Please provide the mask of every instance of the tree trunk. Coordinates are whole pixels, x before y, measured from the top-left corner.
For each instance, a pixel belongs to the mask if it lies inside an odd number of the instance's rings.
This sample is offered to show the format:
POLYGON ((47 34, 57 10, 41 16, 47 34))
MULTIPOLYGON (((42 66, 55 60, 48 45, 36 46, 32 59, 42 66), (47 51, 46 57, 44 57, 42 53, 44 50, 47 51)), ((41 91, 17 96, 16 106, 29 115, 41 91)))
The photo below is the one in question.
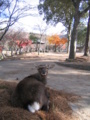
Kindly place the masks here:
POLYGON ((78 4, 75 10, 75 12, 73 24, 73 28, 71 36, 70 50, 69 55, 69 59, 75 59, 76 54, 76 50, 77 36, 77 32, 78 26, 80 19, 80 15, 78 11, 79 7, 79 6, 78 4))
POLYGON ((89 46, 88 45, 90 37, 90 9, 89 11, 89 16, 88 20, 87 31, 85 44, 84 56, 88 56, 88 52, 89 46))
POLYGON ((11 46, 11 56, 13 56, 13 48, 11 46))
POLYGON ((40 55, 41 45, 41 40, 40 38, 40 43, 38 45, 38 55, 40 55))
POLYGON ((56 47, 57 47, 55 43, 54 48, 54 52, 56 52, 56 47))
POLYGON ((67 49, 67 53, 71 52, 70 51, 70 47, 71 35, 71 24, 68 29, 68 38, 67 49))

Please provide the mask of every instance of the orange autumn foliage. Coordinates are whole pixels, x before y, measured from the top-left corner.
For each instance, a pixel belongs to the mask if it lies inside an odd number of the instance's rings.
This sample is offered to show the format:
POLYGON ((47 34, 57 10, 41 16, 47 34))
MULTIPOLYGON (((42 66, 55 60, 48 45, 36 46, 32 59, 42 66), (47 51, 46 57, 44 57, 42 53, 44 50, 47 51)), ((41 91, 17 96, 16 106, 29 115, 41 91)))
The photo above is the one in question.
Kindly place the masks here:
POLYGON ((47 39, 49 43, 49 44, 53 44, 57 45, 57 46, 61 44, 65 44, 67 41, 67 39, 65 38, 61 38, 57 35, 51 35, 53 36, 49 36, 47 39))
POLYGON ((63 44, 65 44, 67 42, 67 38, 61 38, 61 39, 60 43, 63 44))

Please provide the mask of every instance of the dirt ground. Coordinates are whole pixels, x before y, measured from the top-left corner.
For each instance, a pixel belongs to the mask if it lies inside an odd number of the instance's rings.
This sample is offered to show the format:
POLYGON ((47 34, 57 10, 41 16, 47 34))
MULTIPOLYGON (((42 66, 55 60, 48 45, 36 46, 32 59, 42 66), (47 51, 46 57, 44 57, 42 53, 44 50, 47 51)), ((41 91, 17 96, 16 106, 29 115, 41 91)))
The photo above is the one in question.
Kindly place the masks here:
MULTIPOLYGON (((33 73, 37 72, 35 65, 40 64, 54 64, 55 66, 54 68, 49 70, 48 80, 47 82, 47 86, 51 88, 51 93, 53 88, 53 90, 59 90, 64 92, 68 94, 68 93, 72 93, 74 95, 81 96, 81 99, 77 102, 73 102, 69 100, 69 101, 67 100, 68 105, 72 112, 72 114, 78 116, 78 118, 76 117, 75 119, 78 120, 90 120, 90 56, 88 57, 83 57, 82 54, 77 54, 77 59, 73 61, 65 61, 65 59, 69 57, 68 56, 67 54, 53 54, 49 53, 45 54, 40 54, 38 57, 37 53, 34 53, 30 54, 26 54, 23 56, 14 57, 13 59, 10 58, 6 60, 2 61, 0 61, 0 79, 4 81, 15 81, 19 82, 19 80, 21 80, 25 77, 33 73), (18 80, 18 81, 16 80, 17 78, 18 80)), ((52 120, 59 120, 54 117, 52 120)), ((63 104, 61 107, 65 109, 63 104)), ((67 120, 65 119, 64 118, 60 120, 67 120)), ((69 118, 73 120, 75 118, 69 118)), ((6 110, 9 108, 5 108, 6 110)), ((70 99, 72 98, 70 97, 69 97, 70 99)), ((19 113, 22 114, 22 113, 23 112, 19 113)), ((61 100, 60 103, 61 105, 61 100)), ((28 120, 27 117, 26 119, 28 120)), ((60 109, 60 106, 59 107, 60 109)), ((66 116, 66 113, 65 114, 66 116)))

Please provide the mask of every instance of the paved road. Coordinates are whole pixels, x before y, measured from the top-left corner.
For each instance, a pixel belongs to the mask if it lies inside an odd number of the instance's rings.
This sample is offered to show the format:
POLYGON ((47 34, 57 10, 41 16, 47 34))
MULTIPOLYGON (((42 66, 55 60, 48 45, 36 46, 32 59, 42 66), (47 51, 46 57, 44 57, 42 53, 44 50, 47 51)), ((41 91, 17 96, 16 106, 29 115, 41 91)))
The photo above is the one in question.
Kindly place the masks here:
POLYGON ((80 120, 90 120, 90 71, 80 70, 78 70, 66 67, 60 66, 56 64, 54 62, 58 61, 56 60, 44 60, 40 59, 40 60, 33 59, 31 60, 16 60, 0 61, 0 79, 7 80, 16 80, 17 77, 20 80, 24 78, 24 77, 36 72, 35 64, 45 63, 50 64, 54 63, 56 65, 55 66, 53 69, 49 70, 48 81, 48 85, 53 88, 59 90, 63 90, 67 92, 74 93, 78 95, 82 96, 82 100, 75 104, 70 103, 71 106, 74 111, 80 116, 80 120))

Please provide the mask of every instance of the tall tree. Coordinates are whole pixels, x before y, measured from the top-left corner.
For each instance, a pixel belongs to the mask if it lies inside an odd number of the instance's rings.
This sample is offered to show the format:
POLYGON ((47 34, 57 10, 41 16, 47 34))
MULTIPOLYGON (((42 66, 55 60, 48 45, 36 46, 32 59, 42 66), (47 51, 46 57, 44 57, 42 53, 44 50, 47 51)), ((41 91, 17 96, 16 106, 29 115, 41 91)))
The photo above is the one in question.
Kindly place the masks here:
MULTIPOLYGON (((46 33, 49 27, 49 25, 48 25, 44 22, 43 22, 41 18, 37 19, 38 22, 37 23, 33 28, 34 30, 39 32, 39 37, 38 41, 39 39, 38 43, 39 41, 38 48, 38 56, 40 54, 41 44, 42 40, 45 44, 43 45, 46 45, 46 33)), ((44 48, 45 48, 45 47, 44 46, 44 48)), ((45 52, 45 49, 44 50, 45 52)))
POLYGON ((0 32, 3 31, 2 35, 0 37, 0 42, 4 36, 12 25, 14 25, 19 19, 27 16, 32 15, 31 12, 27 12, 29 11, 34 8, 29 4, 27 3, 23 0, 1 0, 0 3, 0 32))
POLYGON ((81 0, 72 0, 73 5, 75 9, 74 19, 73 22, 73 28, 71 38, 71 43, 70 48, 69 59, 74 59, 75 58, 76 50, 77 34, 77 31, 80 20, 81 17, 89 10, 90 6, 88 4, 87 7, 83 10, 81 10, 80 7, 82 7, 83 3, 83 1, 81 0))
POLYGON ((88 44, 90 39, 90 8, 89 10, 89 16, 88 20, 87 31, 85 44, 84 56, 88 56, 88 52, 89 48, 88 44))

